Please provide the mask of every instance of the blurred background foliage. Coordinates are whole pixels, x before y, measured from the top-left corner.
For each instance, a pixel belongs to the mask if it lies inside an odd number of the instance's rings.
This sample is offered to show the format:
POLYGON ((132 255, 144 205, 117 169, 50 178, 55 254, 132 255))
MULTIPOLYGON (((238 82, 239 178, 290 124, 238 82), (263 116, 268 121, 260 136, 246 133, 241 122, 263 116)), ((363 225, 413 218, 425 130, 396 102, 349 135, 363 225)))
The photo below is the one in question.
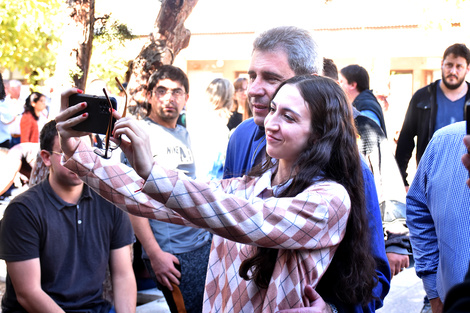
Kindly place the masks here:
MULTIPOLYGON (((32 89, 36 89, 54 75, 63 36, 68 36, 64 32, 65 26, 69 21, 70 17, 65 14, 67 5, 65 0, 31 0, 11 1, 0 1, 0 71, 7 69, 11 71, 16 71, 23 76, 32 89)), ((115 83, 114 77, 118 77, 122 82, 128 67, 127 60, 123 60, 116 51, 122 50, 126 41, 136 38, 126 25, 117 20, 109 13, 95 12, 96 18, 91 67, 88 76, 99 78, 107 82, 111 91, 117 94, 119 91, 115 83)))
POLYGON ((61 14, 65 5, 65 1, 53 0, 24 0, 20 1, 0 1, 0 66, 12 70, 17 70, 25 76, 29 83, 34 85, 51 76, 54 72, 58 48, 60 45, 60 39, 63 22, 61 14))
POLYGON ((97 18, 95 25, 95 34, 93 42, 92 58, 89 75, 89 81, 93 79, 100 79, 106 82, 109 89, 113 94, 118 94, 119 90, 114 77, 118 77, 122 84, 125 80, 125 74, 128 69, 128 60, 124 59, 119 52, 124 49, 126 41, 137 38, 131 32, 126 25, 113 18, 112 14, 106 14, 97 18))

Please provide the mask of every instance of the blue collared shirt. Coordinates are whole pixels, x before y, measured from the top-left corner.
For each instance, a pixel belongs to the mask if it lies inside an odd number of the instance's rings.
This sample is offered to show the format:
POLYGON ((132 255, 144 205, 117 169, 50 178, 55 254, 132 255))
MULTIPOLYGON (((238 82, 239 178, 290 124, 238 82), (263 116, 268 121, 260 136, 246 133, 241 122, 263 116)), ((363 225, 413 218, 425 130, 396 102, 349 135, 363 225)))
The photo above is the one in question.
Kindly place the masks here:
POLYGON ((410 235, 417 274, 423 281, 425 291, 430 299, 440 297, 443 302, 450 288, 464 279, 470 259, 470 190, 466 184, 469 174, 461 162, 461 156, 467 152, 466 148, 463 143, 463 138, 465 134, 465 122, 459 122, 443 128, 436 132, 427 147, 421 159, 414 179, 407 196, 407 224, 410 230, 410 235))

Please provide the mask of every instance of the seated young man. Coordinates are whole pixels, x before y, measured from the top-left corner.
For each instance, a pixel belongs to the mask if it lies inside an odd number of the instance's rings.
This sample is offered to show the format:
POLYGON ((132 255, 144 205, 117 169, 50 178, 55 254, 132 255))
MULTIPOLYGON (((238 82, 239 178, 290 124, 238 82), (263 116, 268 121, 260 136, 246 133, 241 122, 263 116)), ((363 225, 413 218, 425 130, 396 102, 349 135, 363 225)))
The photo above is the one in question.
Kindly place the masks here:
POLYGON ((110 268, 114 295, 116 312, 135 312, 136 302, 136 283, 132 267, 130 247, 134 240, 132 227, 127 214, 102 198, 89 188, 73 173, 61 165, 61 152, 55 122, 51 121, 45 125, 40 134, 41 156, 50 173, 43 181, 14 198, 7 207, 0 225, 0 258, 6 260, 7 268, 6 290, 2 300, 2 312, 113 312, 112 304, 103 298, 103 284, 108 264, 110 268))

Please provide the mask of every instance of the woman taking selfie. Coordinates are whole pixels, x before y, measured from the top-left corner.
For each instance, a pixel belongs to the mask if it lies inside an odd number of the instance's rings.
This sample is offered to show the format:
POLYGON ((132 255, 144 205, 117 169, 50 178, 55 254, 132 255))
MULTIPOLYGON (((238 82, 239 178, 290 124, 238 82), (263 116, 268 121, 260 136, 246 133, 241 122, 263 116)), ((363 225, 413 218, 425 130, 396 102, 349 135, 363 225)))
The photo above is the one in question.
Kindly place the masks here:
MULTIPOLYGON (((316 286, 337 252, 348 260, 336 258, 333 262, 343 262, 341 266, 336 266, 336 278, 348 303, 366 303, 370 300, 375 277, 374 262, 369 250, 361 167, 352 112, 340 87, 333 80, 317 76, 299 76, 288 80, 280 86, 271 103, 271 110, 265 121, 267 157, 264 163, 247 176, 206 183, 189 179, 182 173, 164 169, 154 162, 148 143, 148 137, 132 118, 122 118, 115 123, 113 138, 122 138, 121 147, 134 169, 100 158, 93 150, 73 137, 85 135, 70 128, 88 118, 86 114, 71 118, 73 114, 84 108, 79 104, 64 111, 56 118, 66 167, 77 173, 84 181, 113 203, 132 214, 174 223, 206 228, 214 234, 207 275, 203 312, 225 311, 240 312, 276 312, 280 310, 306 307, 311 304, 304 293, 305 285, 316 286)), ((63 94, 62 108, 66 109, 68 96, 77 91, 72 90, 63 94)))

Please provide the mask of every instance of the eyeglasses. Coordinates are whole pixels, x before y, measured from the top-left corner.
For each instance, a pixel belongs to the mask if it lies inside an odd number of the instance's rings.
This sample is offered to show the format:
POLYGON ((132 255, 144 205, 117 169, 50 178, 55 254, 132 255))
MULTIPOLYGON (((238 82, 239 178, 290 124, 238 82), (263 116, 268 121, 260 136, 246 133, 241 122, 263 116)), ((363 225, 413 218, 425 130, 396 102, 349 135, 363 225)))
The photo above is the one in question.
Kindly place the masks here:
POLYGON ((48 151, 52 154, 54 154, 62 156, 62 152, 52 151, 48 151))
POLYGON ((180 88, 170 89, 163 87, 157 87, 155 91, 154 90, 155 95, 161 98, 165 96, 169 93, 176 98, 180 98, 184 96, 185 95, 185 91, 180 88))
MULTIPOLYGON (((121 138, 119 138, 119 144, 110 141, 111 131, 112 133, 113 122, 112 124, 113 118, 112 113, 113 109, 112 105, 105 88, 103 88, 103 91, 107 100, 107 102, 109 105, 110 111, 108 125, 105 137, 105 147, 104 149, 100 148, 96 148, 93 153, 95 153, 101 157, 107 159, 111 158, 112 152, 120 146, 120 142, 121 138)), ((127 107, 127 93, 125 93, 126 95, 126 102, 124 111, 122 117, 124 117, 126 113, 127 107)), ((116 78, 117 82, 120 84, 118 79, 116 78)))

